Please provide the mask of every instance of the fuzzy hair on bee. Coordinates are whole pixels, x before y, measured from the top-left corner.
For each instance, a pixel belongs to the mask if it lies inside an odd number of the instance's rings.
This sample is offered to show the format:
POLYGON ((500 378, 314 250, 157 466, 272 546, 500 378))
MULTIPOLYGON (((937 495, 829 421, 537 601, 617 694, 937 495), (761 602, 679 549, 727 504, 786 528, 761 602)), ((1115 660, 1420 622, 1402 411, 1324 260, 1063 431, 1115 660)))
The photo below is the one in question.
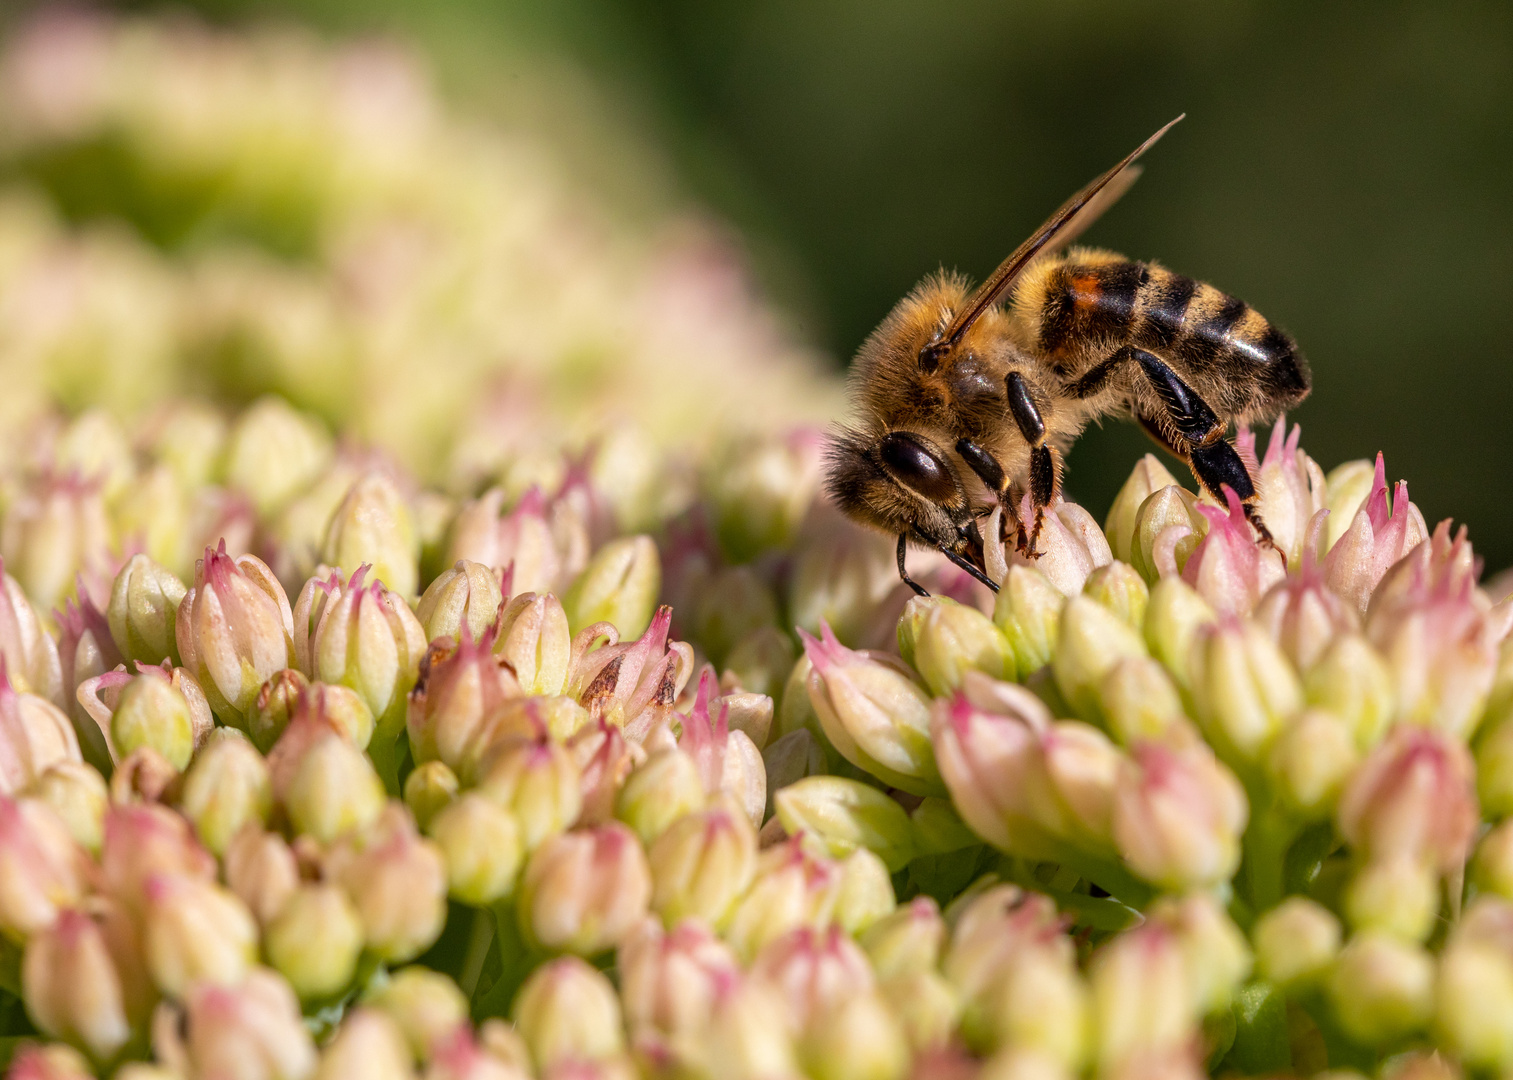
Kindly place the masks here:
POLYGON ((1230 426, 1266 420, 1302 400, 1310 390, 1310 370, 1291 338, 1243 301, 1151 262, 1134 261, 1112 252, 1066 246, 1131 184, 1139 171, 1133 164, 1180 116, 1066 203, 974 291, 960 274, 934 273, 903 298, 863 344, 852 367, 850 388, 857 419, 830 437, 826 488, 839 507, 857 521, 896 536, 900 578, 923 595, 905 568, 907 546, 935 548, 990 588, 978 522, 1001 505, 1019 551, 1034 559, 1043 513, 1060 493, 1063 455, 1090 421, 1107 416, 1131 417, 1190 467, 1199 483, 1222 501, 1224 487, 1235 491, 1262 540, 1270 537, 1254 510, 1255 488, 1246 466, 1225 436, 1230 426))

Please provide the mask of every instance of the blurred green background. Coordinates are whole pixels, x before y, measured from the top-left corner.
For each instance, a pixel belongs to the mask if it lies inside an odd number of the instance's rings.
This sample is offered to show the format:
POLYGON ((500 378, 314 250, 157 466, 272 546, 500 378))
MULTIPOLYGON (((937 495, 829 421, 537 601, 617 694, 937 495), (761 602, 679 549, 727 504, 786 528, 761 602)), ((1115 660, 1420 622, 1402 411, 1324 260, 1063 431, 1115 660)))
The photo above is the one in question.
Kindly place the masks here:
MULTIPOLYGON (((629 204, 697 200, 730 222, 744 239, 762 283, 803 333, 843 362, 899 295, 939 264, 982 276, 1062 199, 1179 111, 1189 116, 1151 156, 1142 183, 1089 235, 1089 241, 1166 264, 1243 297, 1296 335, 1314 365, 1316 392, 1299 412, 1306 447, 1325 467, 1382 449, 1431 522, 1449 514, 1467 522, 1491 569, 1513 564, 1513 189, 1513 4, 1467 0, 1359 5, 1301 2, 1142 3, 1114 0, 1058 3, 870 0, 522 0, 199 0, 186 6, 214 20, 291 18, 335 32, 382 30, 422 43, 446 89, 476 108, 545 123, 592 114, 595 145, 580 147, 584 164, 629 204), (516 72, 558 65, 560 93, 523 99, 510 93, 516 72), (647 141, 664 156, 637 155, 647 141)), ((1086 435, 1071 458, 1070 492, 1100 515, 1146 440, 1135 428, 1118 423, 1086 435)))

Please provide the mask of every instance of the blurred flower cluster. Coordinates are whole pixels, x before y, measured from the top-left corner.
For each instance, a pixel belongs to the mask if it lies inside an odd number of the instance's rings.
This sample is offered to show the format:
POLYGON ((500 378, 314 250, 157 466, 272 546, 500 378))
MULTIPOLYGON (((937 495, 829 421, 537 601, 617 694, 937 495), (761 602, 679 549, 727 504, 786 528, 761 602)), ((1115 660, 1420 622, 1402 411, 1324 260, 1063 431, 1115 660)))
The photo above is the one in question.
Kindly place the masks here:
POLYGON ((1429 526, 1380 458, 1321 470, 1280 422, 1263 452, 1241 431, 1273 543, 1258 543, 1241 506, 1195 497, 1153 456, 1138 462, 1103 523, 1069 500, 1052 506, 1033 558, 988 544, 994 595, 940 557, 910 555, 924 598, 899 583, 890 540, 857 530, 820 497, 821 441, 803 414, 833 401, 833 387, 779 347, 718 265, 669 267, 656 252, 585 230, 536 151, 456 126, 391 54, 77 19, 34 26, 4 59, 4 155, 44 188, 11 187, 0 213, 0 363, 12 384, 0 455, 0 1046, 20 1080, 391 1080, 1140 1080, 1214 1075, 1447 1077, 1513 1075, 1513 606, 1486 588, 1465 530, 1429 526), (154 244, 40 212, 39 189, 75 213, 93 178, 154 244))

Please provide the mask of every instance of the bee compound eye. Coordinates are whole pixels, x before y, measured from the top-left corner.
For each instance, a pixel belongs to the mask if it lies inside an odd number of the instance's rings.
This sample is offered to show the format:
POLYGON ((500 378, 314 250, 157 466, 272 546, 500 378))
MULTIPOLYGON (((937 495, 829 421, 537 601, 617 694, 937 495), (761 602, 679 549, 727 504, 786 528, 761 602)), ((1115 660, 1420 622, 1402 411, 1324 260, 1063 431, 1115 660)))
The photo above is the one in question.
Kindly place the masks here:
POLYGON ((879 447, 879 455, 886 469, 895 480, 927 500, 939 504, 951 504, 958 499, 960 488, 952 469, 939 452, 917 437, 904 432, 895 431, 884 436, 879 447))

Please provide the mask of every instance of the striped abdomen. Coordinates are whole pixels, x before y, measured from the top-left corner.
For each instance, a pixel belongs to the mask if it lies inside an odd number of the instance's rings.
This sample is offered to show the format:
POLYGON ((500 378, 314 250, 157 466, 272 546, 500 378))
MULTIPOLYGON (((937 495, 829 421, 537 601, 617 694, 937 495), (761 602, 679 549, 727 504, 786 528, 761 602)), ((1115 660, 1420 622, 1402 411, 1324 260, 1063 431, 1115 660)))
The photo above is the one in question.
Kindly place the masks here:
POLYGON ((1027 276, 1015 300, 1019 313, 1031 320, 1039 347, 1055 367, 1078 366, 1102 359, 1088 350, 1111 350, 1127 343, 1153 353, 1196 377, 1211 373, 1225 380, 1228 413, 1283 408, 1301 399, 1309 391, 1309 370, 1291 338, 1244 302, 1210 286, 1156 266, 1097 253, 1074 251, 1027 276))

